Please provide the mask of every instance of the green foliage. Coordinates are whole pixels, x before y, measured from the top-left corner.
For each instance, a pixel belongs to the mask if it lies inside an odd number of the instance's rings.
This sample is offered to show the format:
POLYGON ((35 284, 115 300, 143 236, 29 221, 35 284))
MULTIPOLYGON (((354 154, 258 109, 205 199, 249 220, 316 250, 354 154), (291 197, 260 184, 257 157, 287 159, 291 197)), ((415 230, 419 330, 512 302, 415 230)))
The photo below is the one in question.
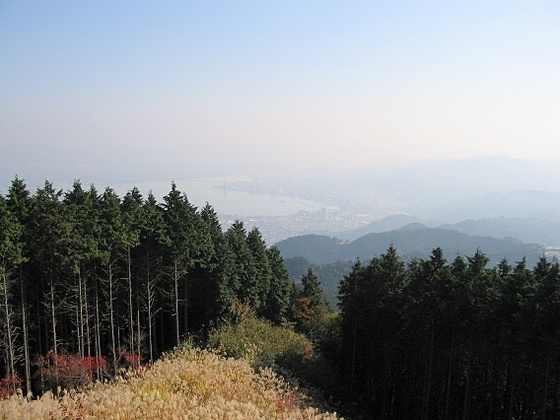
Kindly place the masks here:
POLYGON ((530 271, 524 258, 513 267, 504 260, 496 267, 488 269, 488 257, 478 249, 470 258, 456 257, 450 264, 444 259, 442 249, 436 247, 428 259, 415 259, 406 268, 391 246, 385 254, 374 258, 367 266, 357 261, 352 271, 341 281, 339 293, 341 312, 340 366, 348 397, 357 401, 374 417, 407 419, 452 418, 556 418, 558 414, 557 393, 553 390, 560 386, 560 327, 560 264, 543 259, 530 271))
POLYGON ((33 196, 27 191, 23 181, 15 178, 7 198, 0 197, 0 345, 1 352, 0 374, 24 374, 26 391, 32 390, 31 355, 45 354, 52 349, 54 356, 66 351, 79 357, 109 357, 114 368, 117 364, 116 351, 124 346, 152 362, 163 352, 178 344, 184 337, 205 332, 226 314, 234 301, 248 303, 253 311, 277 324, 286 322, 294 290, 279 252, 268 248, 257 228, 246 231, 242 223, 237 223, 223 233, 217 214, 209 204, 198 210, 173 183, 171 190, 160 204, 150 192, 145 200, 135 187, 121 199, 109 186, 100 195, 94 186, 84 190, 79 180, 64 194, 47 181, 33 196))
POLYGON ((208 346, 216 349, 229 357, 249 359, 257 365, 269 365, 275 362, 288 368, 295 368, 312 355, 313 347, 311 341, 304 336, 284 327, 273 325, 269 322, 258 318, 253 315, 249 314, 237 322, 227 322, 210 332, 207 342, 208 346))
POLYGON ((296 293, 294 301, 292 305, 292 317, 298 331, 303 333, 314 341, 324 334, 325 324, 330 311, 322 292, 321 284, 317 276, 310 267, 301 279, 301 289, 296 293))

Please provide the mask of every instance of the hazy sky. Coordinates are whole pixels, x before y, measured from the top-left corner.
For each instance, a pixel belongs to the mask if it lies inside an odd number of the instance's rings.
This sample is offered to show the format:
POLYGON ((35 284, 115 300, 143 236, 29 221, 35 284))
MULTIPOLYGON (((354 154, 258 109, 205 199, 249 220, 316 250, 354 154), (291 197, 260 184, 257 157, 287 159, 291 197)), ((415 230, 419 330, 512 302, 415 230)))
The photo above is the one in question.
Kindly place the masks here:
POLYGON ((3 185, 17 173, 22 178, 117 183, 124 179, 181 179, 212 174, 277 172, 329 167, 337 169, 382 165, 433 158, 502 154, 517 157, 560 159, 560 3, 556 1, 206 1, 39 1, 1 0, 0 5, 0 171, 3 185))

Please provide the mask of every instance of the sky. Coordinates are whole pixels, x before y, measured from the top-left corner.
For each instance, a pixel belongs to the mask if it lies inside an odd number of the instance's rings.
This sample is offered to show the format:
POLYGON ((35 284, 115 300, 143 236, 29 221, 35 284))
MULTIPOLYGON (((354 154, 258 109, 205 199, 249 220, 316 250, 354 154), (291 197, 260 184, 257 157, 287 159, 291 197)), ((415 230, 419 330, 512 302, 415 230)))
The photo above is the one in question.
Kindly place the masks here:
POLYGON ((299 174, 320 170, 350 171, 359 168, 401 165, 427 159, 461 158, 476 155, 504 155, 519 158, 560 160, 560 4, 556 1, 260 1, 40 1, 0 0, 0 185, 6 186, 16 174, 33 184, 48 179, 55 182, 83 181, 108 183, 234 175, 299 174))

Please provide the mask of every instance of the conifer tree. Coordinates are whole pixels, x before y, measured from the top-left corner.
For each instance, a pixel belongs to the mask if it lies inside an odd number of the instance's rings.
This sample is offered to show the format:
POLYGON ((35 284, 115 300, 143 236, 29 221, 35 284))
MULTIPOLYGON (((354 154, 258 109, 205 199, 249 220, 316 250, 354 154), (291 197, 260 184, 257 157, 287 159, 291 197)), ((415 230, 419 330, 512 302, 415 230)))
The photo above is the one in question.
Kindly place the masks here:
POLYGON ((12 300, 13 293, 13 289, 17 286, 15 274, 20 266, 25 260, 23 253, 24 244, 21 240, 23 231, 23 227, 16 218, 9 210, 4 198, 0 195, 0 303, 2 326, 0 333, 2 337, 1 343, 2 343, 4 359, 8 374, 13 378, 17 376, 16 364, 20 355, 16 344, 16 336, 18 332, 14 307, 12 300))
POLYGON ((56 191, 50 182, 45 181, 44 187, 38 189, 32 200, 32 209, 30 217, 32 241, 30 243, 30 255, 33 255, 33 270, 41 274, 38 281, 43 294, 38 296, 38 307, 47 308, 48 316, 41 320, 44 324, 40 330, 49 333, 45 340, 45 344, 39 349, 39 354, 46 354, 50 349, 57 356, 61 337, 59 333, 59 321, 64 322, 62 326, 67 327, 68 321, 62 317, 61 309, 66 300, 66 293, 62 293, 63 288, 64 268, 66 266, 67 244, 72 234, 72 226, 61 201, 62 191, 56 191))
POLYGON ((121 209, 123 216, 123 225, 125 237, 125 249, 126 273, 128 297, 128 319, 129 341, 129 348, 131 352, 141 355, 142 351, 142 334, 140 322, 140 298, 141 292, 139 286, 139 280, 137 275, 133 281, 133 252, 140 244, 140 238, 142 226, 144 222, 143 217, 143 199, 138 189, 135 187, 125 195, 121 204, 121 209))
POLYGON ((19 265, 18 275, 19 293, 22 339, 22 345, 24 356, 25 391, 31 391, 31 371, 30 328, 31 324, 30 317, 29 295, 31 294, 32 289, 28 262, 30 258, 29 251, 29 243, 31 239, 30 230, 31 196, 23 180, 16 176, 12 182, 6 198, 6 204, 8 209, 21 225, 23 229, 22 236, 24 261, 19 265))
POLYGON ((262 315, 277 324, 282 324, 288 320, 290 308, 291 304, 296 292, 295 285, 290 278, 289 274, 278 248, 273 246, 267 250, 269 263, 271 272, 271 280, 268 295, 266 298, 266 302, 262 310, 262 315))
POLYGON ((321 329, 328 313, 328 305, 324 297, 322 288, 319 279, 312 269, 308 268, 307 272, 301 276, 301 288, 297 293, 292 308, 293 317, 299 330, 307 335, 312 339, 317 339, 321 333, 321 329))
POLYGON ((249 232, 246 239, 247 245, 251 253, 254 273, 249 278, 250 282, 245 286, 251 289, 252 300, 253 306, 258 315, 262 315, 265 307, 270 288, 272 274, 268 257, 266 243, 257 227, 253 227, 249 232))
POLYGON ((107 187, 100 198, 100 221, 102 225, 102 229, 100 239, 100 258, 102 266, 105 268, 102 284, 106 305, 104 314, 109 320, 110 349, 112 360, 113 369, 117 370, 118 349, 122 344, 118 302, 122 301, 118 298, 123 288, 119 281, 121 267, 120 263, 126 244, 126 239, 120 206, 121 204, 120 199, 113 189, 107 187))
POLYGON ((208 245, 207 241, 208 237, 201 232, 202 221, 195 207, 189 203, 187 196, 178 190, 175 183, 172 183, 171 190, 164 198, 165 218, 167 229, 166 238, 171 262, 173 301, 172 317, 175 323, 175 344, 180 345, 181 336, 189 332, 188 308, 189 300, 189 294, 188 275, 191 269, 203 260, 203 249, 208 245))

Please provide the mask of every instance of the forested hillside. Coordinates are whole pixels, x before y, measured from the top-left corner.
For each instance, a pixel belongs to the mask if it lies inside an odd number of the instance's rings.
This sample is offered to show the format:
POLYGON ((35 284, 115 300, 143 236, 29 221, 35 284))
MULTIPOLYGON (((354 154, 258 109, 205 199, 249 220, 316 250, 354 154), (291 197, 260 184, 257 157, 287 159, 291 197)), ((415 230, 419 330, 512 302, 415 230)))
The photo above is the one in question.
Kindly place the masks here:
POLYGON ((247 231, 239 221, 223 233, 215 212, 209 204, 198 210, 174 185, 160 204, 151 193, 145 198, 135 187, 120 199, 110 187, 99 193, 93 186, 85 190, 78 181, 66 192, 59 191, 49 182, 31 195, 24 182, 16 177, 5 197, 0 196, 0 341, 2 355, 0 373, 4 378, 3 386, 16 388, 21 377, 24 391, 41 391, 60 383, 61 377, 51 375, 53 366, 70 360, 70 356, 88 365, 95 377, 102 379, 124 366, 136 365, 141 361, 153 362, 162 352, 173 347, 190 334, 212 325, 227 312, 233 302, 244 302, 257 314, 278 323, 286 320, 295 290, 278 250, 267 247, 257 228, 247 231))
POLYGON ((478 249, 483 250, 489 258, 491 265, 496 265, 504 258, 513 261, 518 261, 525 257, 530 265, 535 264, 544 252, 544 246, 533 244, 527 244, 512 238, 506 238, 500 239, 482 235, 476 236, 441 228, 431 228, 418 223, 413 223, 396 230, 368 234, 352 241, 345 241, 327 236, 313 235, 298 236, 281 241, 276 244, 284 258, 303 257, 313 264, 327 264, 339 261, 348 260, 352 261, 356 259, 369 260, 372 256, 382 254, 391 243, 399 250, 399 254, 409 260, 416 258, 426 258, 434 248, 441 247, 445 252, 447 258, 452 258, 457 255, 471 255, 478 249))
POLYGON ((339 295, 342 321, 341 356, 343 382, 350 399, 357 401, 375 418, 395 419, 551 419, 560 417, 560 265, 542 257, 531 270, 524 259, 512 266, 505 260, 493 268, 487 267, 488 259, 480 250, 466 258, 458 256, 449 263, 437 247, 429 258, 415 261, 406 266, 392 246, 384 253, 365 264, 356 262, 351 272, 341 282, 339 295))
MULTIPOLYGON (((110 187, 99 193, 93 186, 85 190, 78 181, 68 192, 57 191, 48 181, 32 195, 21 179, 15 178, 6 196, 0 196, 0 291, 1 399, 19 388, 39 394, 49 389, 79 387, 98 379, 114 378, 121 368, 138 368, 142 362, 153 363, 163 352, 191 339, 235 357, 252 357, 260 363, 283 363, 311 384, 322 386, 344 409, 357 417, 395 419, 467 419, 560 418, 560 264, 542 256, 533 263, 524 258, 490 264, 490 256, 478 249, 463 255, 436 245, 428 256, 400 256, 394 244, 379 253, 371 244, 360 258, 335 266, 310 265, 302 257, 292 260, 290 266, 302 276, 292 281, 278 247, 267 247, 257 228, 247 231, 239 221, 223 232, 214 209, 208 204, 199 210, 174 185, 159 204, 151 193, 145 199, 135 187, 120 199, 110 187), (332 313, 323 296, 320 276, 341 280, 338 290, 339 313, 332 313)), ((425 247, 451 235, 449 231, 414 225, 398 231, 425 247)), ((330 238, 321 245, 321 237, 313 237, 317 246, 309 252, 331 251, 352 245, 330 238)), ((16 395, 9 404, 24 401, 16 395)))

